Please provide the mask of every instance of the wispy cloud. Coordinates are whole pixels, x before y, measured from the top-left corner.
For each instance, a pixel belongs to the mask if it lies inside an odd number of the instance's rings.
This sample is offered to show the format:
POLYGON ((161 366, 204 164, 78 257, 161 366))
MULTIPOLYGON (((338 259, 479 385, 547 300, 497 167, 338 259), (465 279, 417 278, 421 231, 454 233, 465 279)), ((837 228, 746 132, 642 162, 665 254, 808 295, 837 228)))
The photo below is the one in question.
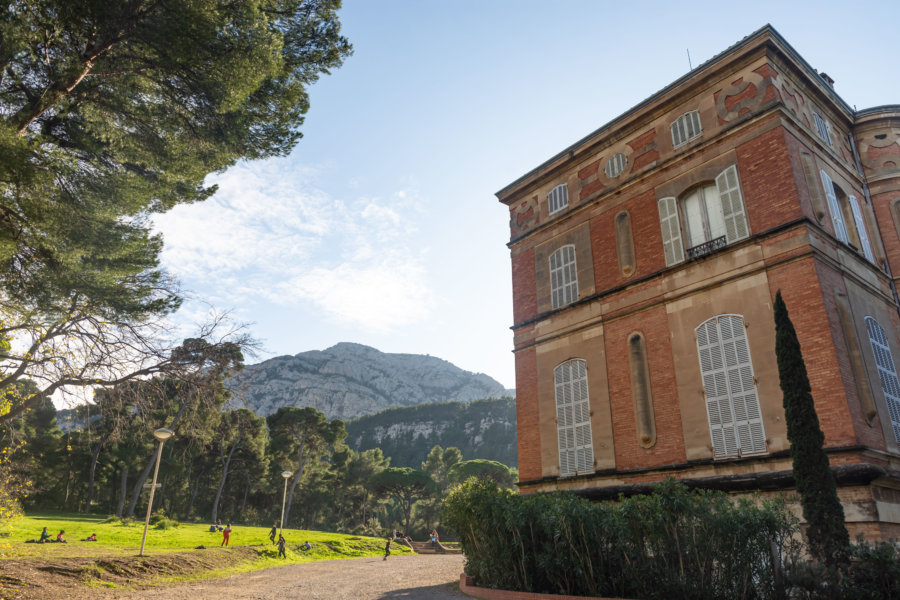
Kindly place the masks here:
POLYGON ((410 247, 410 237, 416 233, 412 223, 418 211, 416 194, 400 189, 389 198, 372 197, 334 198, 315 187, 316 170, 297 168, 283 159, 266 163, 235 167, 214 179, 220 190, 212 199, 200 204, 180 207, 155 219, 157 229, 163 233, 166 244, 163 259, 167 268, 212 302, 227 307, 262 300, 290 307, 314 307, 337 322, 381 332, 427 319, 435 297, 427 285, 424 261, 427 249, 410 247))

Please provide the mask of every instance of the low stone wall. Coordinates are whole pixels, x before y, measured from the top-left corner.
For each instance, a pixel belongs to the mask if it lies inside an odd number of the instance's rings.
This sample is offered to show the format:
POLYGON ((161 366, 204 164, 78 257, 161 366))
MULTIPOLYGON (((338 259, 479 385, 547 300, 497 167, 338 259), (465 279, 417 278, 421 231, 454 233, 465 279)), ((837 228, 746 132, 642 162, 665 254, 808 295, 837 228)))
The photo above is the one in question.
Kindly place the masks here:
POLYGON ((601 597, 588 597, 564 595, 545 594, 484 588, 475 586, 473 578, 463 573, 460 577, 460 590, 464 593, 472 597, 482 600, 624 600, 615 598, 601 597))

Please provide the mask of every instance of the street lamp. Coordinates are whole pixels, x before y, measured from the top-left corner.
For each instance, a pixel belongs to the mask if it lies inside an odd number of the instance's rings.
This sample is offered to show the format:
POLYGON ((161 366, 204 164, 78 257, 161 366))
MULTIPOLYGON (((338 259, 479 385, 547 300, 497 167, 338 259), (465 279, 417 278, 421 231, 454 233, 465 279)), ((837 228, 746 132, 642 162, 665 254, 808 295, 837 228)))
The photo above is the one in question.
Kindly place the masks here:
POLYGON ((288 479, 291 477, 292 473, 291 471, 284 471, 280 474, 284 479, 284 490, 282 507, 281 520, 281 532, 283 535, 283 528, 285 507, 286 497, 286 492, 288 479))
POLYGON ((163 443, 173 435, 173 431, 163 428, 153 431, 153 436, 158 440, 159 444, 156 459, 153 480, 150 489, 150 494, 145 521, 139 556, 143 556, 145 544, 154 495, 155 489, 157 485, 157 478, 163 443))

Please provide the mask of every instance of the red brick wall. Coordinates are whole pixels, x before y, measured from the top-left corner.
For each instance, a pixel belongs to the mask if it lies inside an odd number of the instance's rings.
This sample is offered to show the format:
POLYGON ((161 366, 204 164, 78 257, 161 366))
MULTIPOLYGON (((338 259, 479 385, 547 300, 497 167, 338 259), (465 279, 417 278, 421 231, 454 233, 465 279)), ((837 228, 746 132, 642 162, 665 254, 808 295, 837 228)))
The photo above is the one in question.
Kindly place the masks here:
POLYGON ((515 324, 534 318, 537 314, 537 289, 535 275, 535 261, 533 248, 512 256, 513 307, 514 319, 515 324))
POLYGON ((793 172, 783 129, 777 128, 764 133, 737 147, 738 171, 751 232, 760 232, 802 216, 793 172))
POLYGON ((659 306, 607 323, 605 330, 605 338, 608 379, 617 469, 627 469, 682 463, 686 460, 682 428, 682 421, 678 401, 668 322, 664 306, 659 306), (657 440, 654 446, 646 449, 640 446, 635 419, 627 339, 633 331, 640 331, 645 337, 651 382, 657 440))
POLYGON ((800 342, 821 427, 825 436, 825 446, 841 446, 855 444, 857 440, 848 409, 843 373, 851 373, 851 368, 845 343, 835 344, 835 332, 840 332, 840 325, 833 299, 829 301, 830 306, 826 306, 823 289, 833 290, 835 286, 842 286, 839 275, 817 265, 813 258, 809 257, 773 267, 769 272, 769 284, 774 302, 775 293, 780 289, 800 342))
POLYGON ((596 289, 599 293, 639 277, 665 268, 660 226, 655 194, 652 189, 631 199, 612 210, 608 210, 592 219, 590 223, 590 229, 596 289), (623 277, 619 269, 614 222, 616 215, 626 209, 630 214, 636 266, 634 274, 627 278, 623 277))
POLYGON ((541 438, 540 434, 537 386, 537 361, 535 348, 531 347, 516 352, 515 358, 516 374, 516 401, 517 423, 518 465, 520 480, 527 481, 538 479, 542 476, 541 455, 541 438))

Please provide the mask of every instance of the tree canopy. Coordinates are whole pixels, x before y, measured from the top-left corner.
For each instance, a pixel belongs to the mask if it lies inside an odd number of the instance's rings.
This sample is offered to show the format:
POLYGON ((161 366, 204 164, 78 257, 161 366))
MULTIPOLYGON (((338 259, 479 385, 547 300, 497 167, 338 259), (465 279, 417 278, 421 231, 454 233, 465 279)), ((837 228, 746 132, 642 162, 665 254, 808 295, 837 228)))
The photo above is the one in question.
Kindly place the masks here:
MULTIPOLYGON (((45 396, 61 385, 113 384, 128 373, 153 374, 153 366, 169 360, 157 319, 176 309, 182 301, 177 286, 158 265, 163 241, 151 232, 151 216, 180 204, 203 200, 216 192, 203 178, 238 161, 287 154, 297 142, 308 105, 307 87, 350 55, 351 44, 340 35, 339 0, 264 0, 229 2, 218 0, 12 0, 0 12, 0 282, 0 341, 18 340, 22 350, 0 349, 0 390, 26 376, 34 379, 45 396)), ((14 414, 36 401, 32 396, 5 406, 14 414)))

